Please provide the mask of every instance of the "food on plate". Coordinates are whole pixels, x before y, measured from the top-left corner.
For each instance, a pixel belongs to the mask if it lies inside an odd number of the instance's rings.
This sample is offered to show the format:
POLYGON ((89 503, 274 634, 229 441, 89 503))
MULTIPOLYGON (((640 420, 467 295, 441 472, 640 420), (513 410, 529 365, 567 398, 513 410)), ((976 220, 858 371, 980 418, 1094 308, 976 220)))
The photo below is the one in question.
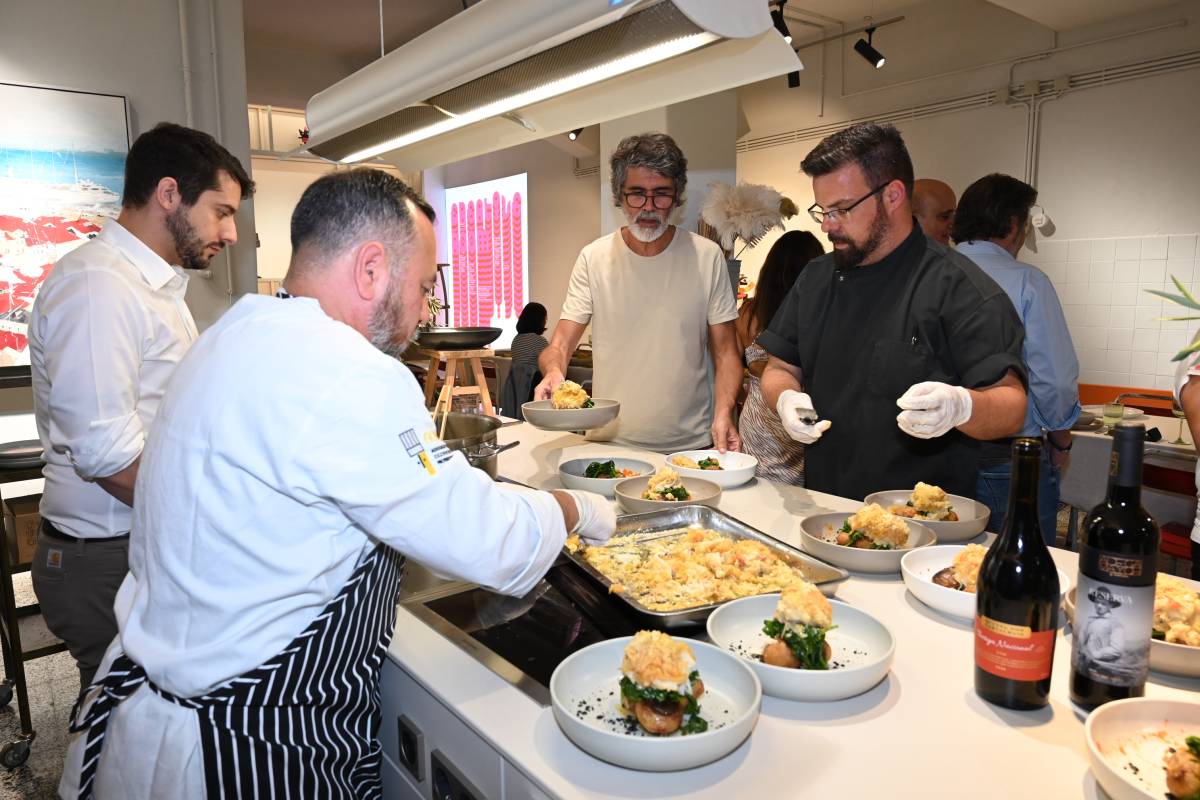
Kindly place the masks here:
POLYGON ((582 386, 573 381, 565 380, 553 391, 551 399, 552 406, 556 409, 576 409, 593 407, 594 403, 582 386))
POLYGON ((686 456, 678 455, 668 460, 675 466, 687 469, 717 471, 724 470, 717 458, 707 457, 698 461, 686 456))
POLYGON ((960 521, 950 502, 947 493, 939 487, 918 481, 906 505, 891 506, 888 510, 893 514, 904 517, 918 518, 936 521, 960 521))
POLYGON ((1153 638, 1169 643, 1200 647, 1200 593, 1176 577, 1160 573, 1157 578, 1153 620, 1153 638))
POLYGON ((687 490, 682 484, 678 473, 669 467, 663 466, 649 479, 647 489, 642 495, 643 499, 663 501, 684 501, 690 499, 690 495, 687 490))
POLYGON ((1200 736, 1187 736, 1185 748, 1169 748, 1164 756, 1167 788, 1174 800, 1200 800, 1200 736))
POLYGON ((846 520, 836 537, 837 544, 856 548, 888 550, 903 548, 907 543, 909 532, 907 525, 900 517, 890 513, 878 504, 873 503, 865 506, 846 520))
POLYGON ((585 477, 591 479, 609 479, 633 477, 638 475, 639 473, 631 469, 625 468, 618 470, 613 459, 605 462, 598 462, 596 461, 589 463, 585 470, 585 477))
POLYGON ((943 569, 931 576, 933 582, 944 587, 968 592, 975 593, 978 575, 982 561, 988 549, 978 544, 969 544, 956 555, 951 566, 943 569))
POLYGON ((570 534, 564 542, 564 546, 569 553, 576 553, 583 547, 581 537, 577 534, 570 534))
POLYGON ((625 648, 621 666, 622 677, 620 681, 621 709, 624 714, 634 717, 647 734, 662 736, 680 732, 684 735, 704 732, 708 726, 707 721, 700 717, 700 707, 697 701, 703 695, 704 687, 697 670, 695 657, 689 645, 658 631, 639 631, 625 648))
POLYGON ((610 593, 622 593, 649 610, 675 611, 782 590, 805 582, 803 574, 762 543, 747 539, 735 540, 710 529, 690 528, 684 530, 657 533, 650 540, 635 534, 614 537, 604 544, 585 547, 583 559, 611 582, 610 593))
POLYGON ((772 619, 764 620, 763 631, 773 640, 764 647, 761 660, 768 665, 795 669, 828 670, 831 649, 824 636, 833 628, 831 605, 817 587, 805 580, 798 584, 783 591, 772 619))

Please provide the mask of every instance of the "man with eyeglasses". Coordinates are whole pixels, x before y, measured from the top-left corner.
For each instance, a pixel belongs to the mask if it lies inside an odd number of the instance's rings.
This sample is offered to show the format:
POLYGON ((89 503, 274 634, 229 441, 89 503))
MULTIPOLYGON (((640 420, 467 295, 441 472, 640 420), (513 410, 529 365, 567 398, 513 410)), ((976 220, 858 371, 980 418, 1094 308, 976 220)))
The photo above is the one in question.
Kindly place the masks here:
POLYGON ((897 129, 866 122, 826 137, 803 161, 801 169, 812 178, 816 202, 808 211, 832 242, 834 252, 810 262, 759 341, 771 356, 761 380, 766 401, 775 406, 789 435, 806 445, 806 488, 856 499, 877 491, 912 487, 921 480, 956 494, 974 497, 980 441, 1014 435, 1020 430, 1025 410, 1025 373, 1020 356, 1024 329, 1004 291, 967 258, 931 243, 914 220, 910 202, 913 180, 912 160, 897 129))
POLYGON ((668 223, 672 209, 682 206, 687 180, 687 160, 674 141, 664 133, 629 136, 619 143, 611 158, 613 202, 624 212, 628 225, 585 246, 574 265, 562 311, 550 343, 538 360, 544 378, 535 391, 535 399, 548 399, 564 377, 569 358, 590 322, 593 342, 593 395, 621 402, 621 415, 602 430, 589 433, 590 438, 608 440, 665 453, 714 446, 722 451, 741 449, 732 411, 741 382, 742 366, 733 325, 738 313, 723 254, 715 243, 668 223))

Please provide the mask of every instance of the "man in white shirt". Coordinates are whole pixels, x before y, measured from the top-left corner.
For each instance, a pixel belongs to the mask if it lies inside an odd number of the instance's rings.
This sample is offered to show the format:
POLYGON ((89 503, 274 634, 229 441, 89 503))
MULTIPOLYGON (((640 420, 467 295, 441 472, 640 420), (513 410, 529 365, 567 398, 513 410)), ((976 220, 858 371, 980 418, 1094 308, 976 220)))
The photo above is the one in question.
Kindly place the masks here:
MULTIPOLYGON (((1192 353, 1178 362, 1174 379, 1174 391, 1175 401, 1185 413, 1193 442, 1200 442, 1200 387, 1200 357, 1192 353)), ((1200 581, 1200 506, 1198 506, 1191 534, 1191 578, 1200 581)), ((1200 493, 1200 463, 1198 461, 1195 472, 1197 489, 1200 493)), ((1200 336, 1199 332, 1192 341, 1200 336)))
POLYGON ((594 437, 667 453, 714 446, 722 451, 741 449, 733 412, 743 373, 734 325, 738 313, 723 254, 716 243, 667 223, 672 210, 682 206, 687 180, 687 160, 673 140, 665 134, 641 134, 620 141, 611 159, 613 201, 625 214, 628 225, 585 246, 575 264, 560 317, 550 343, 538 360, 544 378, 535 391, 535 399, 548 399, 564 377, 570 357, 589 323, 593 326, 593 395, 621 402, 620 416, 594 437))
POLYGON ((42 524, 32 565, 33 586, 49 629, 65 641, 78 666, 82 687, 88 686, 116 629, 112 603, 126 571, 135 479, 147 430, 158 408, 170 376, 198 332, 184 298, 188 278, 184 269, 204 269, 212 257, 237 239, 234 217, 242 200, 253 192, 253 183, 238 160, 206 133, 165 122, 137 138, 126 159, 122 211, 116 220, 107 222, 99 235, 60 259, 42 286, 32 309, 29 334, 35 417, 46 460, 44 493, 40 505, 42 524))
POLYGON ((429 313, 425 298, 437 278, 432 208, 401 181, 378 170, 331 172, 308 187, 292 216, 292 262, 279 297, 247 295, 200 337, 174 375, 147 444, 138 481, 129 573, 116 601, 119 632, 99 673, 104 684, 81 707, 60 790, 62 796, 158 800, 203 797, 371 798, 380 796, 378 674, 395 622, 395 604, 403 553, 435 570, 518 596, 529 592, 555 560, 570 530, 595 541, 612 535, 616 520, 609 500, 586 492, 539 492, 496 484, 439 440, 416 380, 397 358, 429 313))

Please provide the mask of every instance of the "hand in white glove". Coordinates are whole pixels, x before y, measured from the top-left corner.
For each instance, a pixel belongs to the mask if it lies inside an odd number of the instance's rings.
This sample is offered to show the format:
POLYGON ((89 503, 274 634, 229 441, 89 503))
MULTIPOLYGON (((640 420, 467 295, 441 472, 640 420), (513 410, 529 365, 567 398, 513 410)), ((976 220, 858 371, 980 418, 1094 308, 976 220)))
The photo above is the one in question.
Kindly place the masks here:
POLYGON ((579 521, 570 532, 590 541, 598 543, 606 541, 615 533, 616 517, 611 501, 601 495, 592 492, 575 490, 561 490, 575 501, 579 521))
POLYGON ((805 393, 793 390, 785 390, 777 400, 776 409, 784 428, 791 438, 801 443, 811 444, 817 441, 833 424, 828 420, 818 420, 811 398, 805 393))
POLYGON ((896 418, 900 429, 914 437, 926 439, 942 436, 954 428, 967 422, 971 417, 973 405, 971 394, 966 388, 938 382, 923 382, 912 385, 895 403, 903 410, 896 418))

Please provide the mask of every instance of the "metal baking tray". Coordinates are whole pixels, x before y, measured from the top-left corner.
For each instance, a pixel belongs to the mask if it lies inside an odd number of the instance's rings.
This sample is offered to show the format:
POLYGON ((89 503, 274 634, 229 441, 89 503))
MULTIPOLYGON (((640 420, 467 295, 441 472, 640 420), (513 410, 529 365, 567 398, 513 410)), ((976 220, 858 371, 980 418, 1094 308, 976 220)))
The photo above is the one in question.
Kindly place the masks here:
MULTIPOLYGON (((711 529, 735 539, 752 539, 760 542, 802 573, 805 578, 819 587, 824 594, 833 595, 836 585, 849 577, 849 573, 788 545, 719 510, 701 505, 686 505, 675 508, 618 517, 615 535, 644 534, 646 540, 656 539, 654 532, 664 533, 690 527, 711 529)), ((703 625, 710 613, 722 604, 717 603, 671 611, 660 611, 647 608, 622 592, 609 595, 626 604, 644 625, 661 630, 681 630, 703 625)), ((565 556, 607 591, 613 583, 584 559, 582 551, 573 554, 564 548, 565 556)))

